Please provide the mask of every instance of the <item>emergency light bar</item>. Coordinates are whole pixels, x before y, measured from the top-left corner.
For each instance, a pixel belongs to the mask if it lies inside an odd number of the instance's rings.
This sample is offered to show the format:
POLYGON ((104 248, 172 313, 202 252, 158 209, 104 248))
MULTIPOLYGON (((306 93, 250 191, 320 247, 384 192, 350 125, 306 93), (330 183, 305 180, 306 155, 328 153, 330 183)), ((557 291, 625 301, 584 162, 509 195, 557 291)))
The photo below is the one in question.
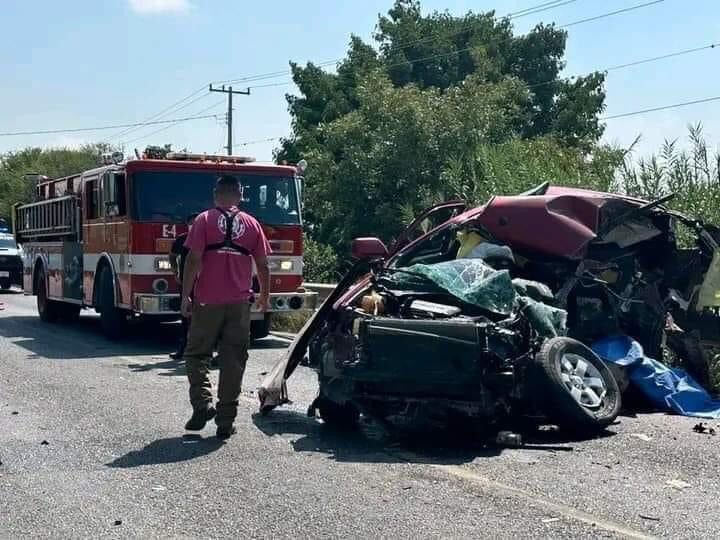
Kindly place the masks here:
POLYGON ((181 152, 168 152, 166 158, 170 160, 191 161, 207 161, 220 162, 243 163, 250 163, 255 161, 255 157, 212 154, 205 154, 181 152))

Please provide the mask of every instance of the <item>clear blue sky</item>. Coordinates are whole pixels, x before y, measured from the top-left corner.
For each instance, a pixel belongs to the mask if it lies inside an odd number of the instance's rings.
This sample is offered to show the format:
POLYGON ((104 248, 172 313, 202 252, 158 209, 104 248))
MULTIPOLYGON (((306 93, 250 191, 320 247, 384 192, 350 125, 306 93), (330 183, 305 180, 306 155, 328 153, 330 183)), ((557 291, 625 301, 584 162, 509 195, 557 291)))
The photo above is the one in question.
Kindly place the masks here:
MULTIPOLYGON (((141 121, 210 82, 287 69, 288 60, 319 62, 343 57, 351 32, 368 40, 381 12, 386 12, 393 0, 338 1, 330 0, 244 2, 233 0, 4 0, 0 12, 0 67, 0 132, 93 126, 141 121)), ((572 75, 720 41, 720 0, 667 0, 649 8, 569 28, 566 75, 572 75)), ((720 48, 611 73, 607 82, 607 115, 720 95, 720 48)), ((173 142, 175 148, 187 146, 194 151, 217 152, 224 143, 225 129, 220 120, 208 119, 177 125, 149 138, 144 137, 163 126, 142 128, 118 139, 118 131, 14 137, 0 137, 0 152, 32 145, 70 145, 99 140, 122 142, 141 137, 125 149, 155 143, 173 142)), ((702 121, 709 141, 720 142, 720 101, 607 122, 606 140, 627 144, 642 133, 640 152, 654 151, 664 138, 685 137, 687 123, 702 121)), ((254 89, 252 95, 235 97, 235 143, 285 135, 290 131, 285 96, 292 86, 254 89)), ((515 21, 517 32, 525 32, 539 21, 565 23, 642 3, 647 0, 579 0, 569 5, 515 21)), ((453 14, 494 9, 499 15, 543 3, 539 0, 423 0, 423 10, 448 10, 453 14)), ((193 115, 224 99, 221 94, 212 94, 165 118, 193 115)), ((257 160, 270 160, 275 142, 266 142, 235 150, 257 156, 257 160)), ((224 115, 224 104, 209 111, 224 115)))

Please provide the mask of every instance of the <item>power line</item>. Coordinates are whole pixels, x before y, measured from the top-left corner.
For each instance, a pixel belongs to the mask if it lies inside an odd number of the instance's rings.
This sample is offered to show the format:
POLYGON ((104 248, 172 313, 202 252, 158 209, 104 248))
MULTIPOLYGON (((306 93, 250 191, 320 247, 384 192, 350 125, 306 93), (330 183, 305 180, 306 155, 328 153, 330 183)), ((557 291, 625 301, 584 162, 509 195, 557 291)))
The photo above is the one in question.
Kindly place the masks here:
POLYGON ((550 2, 509 14, 504 17, 512 20, 526 16, 544 12, 577 2, 579 0, 569 0, 559 1, 554 2, 550 2))
MULTIPOLYGON (((216 115, 196 116, 184 118, 167 120, 150 120, 162 116, 179 105, 192 98, 205 89, 205 85, 199 89, 150 117, 146 121, 129 124, 83 128, 0 133, 0 136, 11 136, 44 134, 67 133, 125 128, 131 128, 130 130, 121 132, 118 136, 129 133, 135 129, 158 124, 172 124, 197 119, 216 117, 216 115)), ((558 28, 565 28, 614 16, 658 4, 666 0, 654 0, 652 1, 562 25, 558 28)), ((422 62, 469 51, 475 48, 472 47, 413 60, 409 60, 387 67, 394 67, 422 62)), ((262 77, 269 78, 276 78, 281 74, 287 74, 285 70, 232 81, 239 81, 249 79, 262 80, 262 77)), ((526 11, 534 9, 557 7, 565 3, 554 2, 556 3, 548 2, 516 13, 515 16, 521 15, 526 11)), ((656 58, 661 59, 681 55, 716 46, 711 46, 675 53, 656 58)), ((287 82, 281 82, 255 86, 252 88, 259 88, 275 86, 283 86, 293 84, 292 78, 287 82)), ((618 69, 652 61, 656 59, 649 59, 628 65, 614 66, 608 69, 618 69)), ((343 59, 322 62, 317 66, 329 65, 343 59)), ((182 109, 206 96, 201 97, 183 105, 182 109)), ((404 44, 405 48, 414 43, 404 44)), ((508 39, 516 39, 515 35, 508 39)), ((537 84, 539 85, 550 83, 549 82, 537 84)))
MULTIPOLYGON (((674 109, 699 104, 720 101, 720 96, 716 96, 707 98, 677 103, 669 105, 643 109, 612 115, 601 117, 599 119, 600 121, 604 121, 655 112, 674 109)), ((234 146, 245 146, 265 142, 269 142, 282 139, 282 137, 273 137, 269 138, 244 142, 235 144, 234 146)))
MULTIPOLYGON (((122 146, 136 142, 140 140, 146 139, 159 133, 167 130, 173 127, 176 124, 169 124, 171 125, 164 126, 156 130, 141 136, 121 143, 121 147, 122 146)), ((224 99, 223 99, 206 108, 199 111, 196 114, 200 115, 224 103, 224 99)))
POLYGON ((682 56, 706 50, 711 50, 720 47, 720 43, 713 43, 708 45, 679 51, 659 56, 608 67, 602 70, 598 70, 582 75, 575 75, 568 77, 560 78, 532 84, 527 86, 528 89, 531 89, 551 84, 558 81, 570 81, 581 76, 587 76, 598 71, 605 72, 615 71, 624 69, 671 58, 682 56))
MULTIPOLYGON (((615 16, 654 5, 666 1, 664 0, 654 0, 652 1, 596 16, 558 26, 558 28, 564 28, 615 16)), ((422 58, 411 60, 407 60, 386 66, 386 68, 400 67, 454 55, 475 50, 474 46, 445 53, 441 53, 422 58)), ((294 82, 292 78, 284 82, 273 83, 251 86, 252 89, 291 85, 294 82)), ((515 35, 507 39, 509 41, 517 38, 515 35)))
MULTIPOLYGON (((602 71, 611 71, 624 69, 653 62, 706 50, 713 50, 720 47, 720 43, 714 43, 706 46, 687 49, 659 56, 618 65, 606 68, 602 71)), ((720 100, 720 96, 704 99, 655 108, 645 109, 622 114, 602 117, 598 120, 609 120, 629 116, 675 108, 720 100)), ((235 144, 234 147, 261 143, 282 139, 282 137, 272 137, 269 138, 250 141, 235 144)), ((532 88, 557 82, 553 80, 526 86, 532 88)), ((570 80, 578 75, 558 80, 570 80)))
MULTIPOLYGON (((175 108, 171 111, 168 111, 161 114, 159 113, 148 119, 151 120, 160 117, 167 116, 171 112, 174 114, 189 107, 195 103, 206 98, 211 94, 206 93, 201 95, 179 107, 175 108)), ((114 138, 119 140, 122 137, 124 137, 132 133, 143 129, 143 126, 124 130, 113 137, 114 138)))
MULTIPOLYGON (((527 15, 539 13, 546 11, 572 3, 579 1, 577 0, 555 0, 551 2, 547 2, 508 14, 502 17, 510 19, 519 18, 527 15)), ((289 71, 285 70, 271 72, 234 79, 225 80, 216 82, 216 84, 231 83, 250 82, 281 77, 287 75, 289 71)), ((427 37, 403 43, 392 48, 390 52, 406 49, 419 43, 437 41, 438 37, 427 37)), ((343 60, 343 57, 337 59, 324 61, 316 64, 319 67, 324 67, 335 64, 343 60)), ((447 37, 457 35, 471 28, 471 26, 467 26, 455 32, 443 37, 447 37)), ((259 88, 279 85, 263 85, 261 86, 255 86, 252 88, 259 88)))
POLYGON ((720 43, 713 43, 706 46, 683 50, 676 52, 639 61, 608 67, 603 71, 613 71, 661 60, 667 59, 715 48, 720 47, 720 43))
POLYGON ((248 88, 255 89, 277 87, 288 86, 294 84, 294 80, 290 80, 288 81, 280 82, 263 84, 259 85, 255 85, 248 88))
POLYGON ((606 18, 612 16, 622 14, 640 9, 661 3, 666 0, 653 0, 645 3, 618 10, 605 14, 587 18, 572 22, 561 26, 560 28, 567 28, 578 25, 587 23, 606 18))
POLYGON ((605 121, 620 118, 634 116, 642 114, 667 110, 693 105, 716 101, 720 101, 720 96, 683 102, 665 106, 662 106, 644 109, 618 114, 602 117, 598 120, 605 121))
POLYGON ((266 142, 270 142, 281 139, 283 137, 269 137, 271 138, 260 139, 248 141, 240 143, 233 144, 233 148, 246 146, 263 143, 266 142))
MULTIPOLYGON (((185 118, 148 122, 91 128, 85 128, 54 130, 0 133, 1 136, 30 135, 52 133, 63 133, 111 129, 127 127, 144 127, 161 124, 172 124, 197 119, 215 117, 217 120, 217 115, 208 115, 206 116, 193 116, 185 118)), ((713 43, 705 46, 692 48, 631 62, 608 67, 603 70, 607 72, 619 70, 698 52, 720 48, 720 43, 713 43)), ((173 126, 167 126, 143 136, 123 143, 128 144, 162 131, 173 126)), ((234 144, 234 147, 280 139, 280 137, 234 144)), ((528 85, 529 89, 556 82, 554 80, 528 85)), ((197 113, 199 115, 219 105, 223 102, 219 101, 197 113)), ((285 85, 289 83, 272 83, 273 86, 285 85)), ((570 80, 578 75, 559 80, 570 80)), ((610 119, 615 117, 605 117, 601 119, 610 119)), ((707 101, 714 101, 716 98, 711 98, 707 101)), ((259 87, 272 85, 268 84, 259 87)))
POLYGON ((32 131, 6 132, 0 133, 0 137, 27 135, 56 134, 61 133, 71 133, 93 131, 97 131, 123 128, 141 126, 146 126, 164 124, 174 124, 189 121, 216 117, 217 115, 211 115, 192 116, 166 120, 158 120, 154 121, 102 126, 82 128, 59 129, 32 131))
MULTIPOLYGON (((167 112, 171 111, 173 109, 178 105, 192 98, 206 89, 204 84, 201 88, 199 88, 187 96, 175 102, 169 106, 163 109, 159 112, 145 119, 144 121, 151 121, 163 116, 167 112)), ((115 137, 119 138, 127 134, 132 130, 119 132, 115 137)))

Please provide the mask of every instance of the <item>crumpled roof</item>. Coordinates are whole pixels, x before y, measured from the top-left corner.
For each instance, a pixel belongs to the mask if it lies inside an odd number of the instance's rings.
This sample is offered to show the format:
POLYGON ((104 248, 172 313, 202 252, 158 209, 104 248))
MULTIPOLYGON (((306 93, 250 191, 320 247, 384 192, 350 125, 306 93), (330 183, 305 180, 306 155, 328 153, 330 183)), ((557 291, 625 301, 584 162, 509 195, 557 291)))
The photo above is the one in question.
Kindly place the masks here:
POLYGON ((498 243, 506 244, 517 250, 542 253, 546 255, 570 258, 579 258, 583 256, 587 245, 597 237, 604 212, 613 207, 613 213, 644 205, 645 201, 620 195, 586 190, 551 186, 541 195, 495 196, 485 205, 468 211, 452 220, 456 223, 477 222, 493 235, 498 243))

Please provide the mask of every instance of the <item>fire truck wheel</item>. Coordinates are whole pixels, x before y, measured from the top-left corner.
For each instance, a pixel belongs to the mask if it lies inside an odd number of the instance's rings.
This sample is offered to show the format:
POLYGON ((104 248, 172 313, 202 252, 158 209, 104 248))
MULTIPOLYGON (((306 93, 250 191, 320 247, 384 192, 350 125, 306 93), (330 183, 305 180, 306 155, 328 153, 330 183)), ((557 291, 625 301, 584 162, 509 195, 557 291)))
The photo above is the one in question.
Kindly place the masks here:
POLYGON ((127 324, 127 316, 124 310, 118 309, 115 305, 115 294, 111 272, 106 266, 100 271, 99 282, 99 293, 98 305, 100 316, 101 328, 106 337, 110 339, 117 339, 123 336, 125 332, 127 324))
POLYGON ((251 321, 251 340, 258 340, 266 337, 270 334, 271 319, 270 315, 266 315, 264 319, 251 321))
POLYGON ((44 270, 40 269, 36 275, 37 307, 39 318, 44 322, 53 323, 57 321, 61 314, 62 304, 48 299, 47 283, 44 270))
POLYGON ((61 317, 63 321, 71 323, 71 322, 75 322, 79 319, 81 307, 77 305, 67 303, 67 304, 62 305, 61 317))

